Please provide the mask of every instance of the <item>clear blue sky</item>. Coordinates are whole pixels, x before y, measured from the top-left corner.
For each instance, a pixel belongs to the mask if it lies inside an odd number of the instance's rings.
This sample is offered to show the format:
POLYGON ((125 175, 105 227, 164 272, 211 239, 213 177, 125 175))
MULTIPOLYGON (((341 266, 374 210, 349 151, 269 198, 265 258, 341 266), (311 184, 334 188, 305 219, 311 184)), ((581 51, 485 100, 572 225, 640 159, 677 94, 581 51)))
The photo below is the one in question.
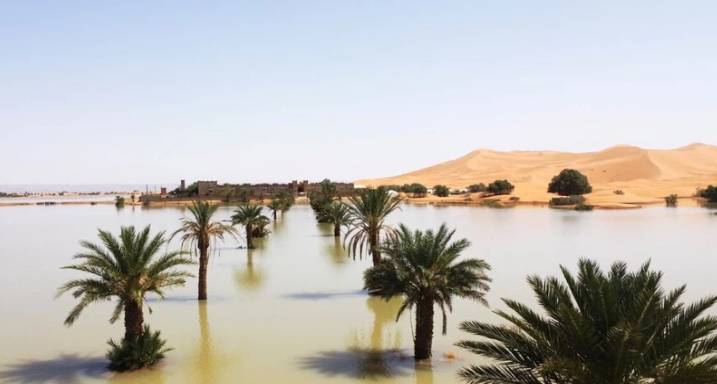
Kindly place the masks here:
POLYGON ((657 148, 675 147, 694 142, 717 143, 717 3, 713 1, 254 1, 136 1, 27 1, 0 2, 0 184, 55 183, 150 183, 199 178, 226 181, 283 181, 297 178, 349 180, 397 174, 456 157, 476 148, 517 149, 595 150, 621 143, 657 148))

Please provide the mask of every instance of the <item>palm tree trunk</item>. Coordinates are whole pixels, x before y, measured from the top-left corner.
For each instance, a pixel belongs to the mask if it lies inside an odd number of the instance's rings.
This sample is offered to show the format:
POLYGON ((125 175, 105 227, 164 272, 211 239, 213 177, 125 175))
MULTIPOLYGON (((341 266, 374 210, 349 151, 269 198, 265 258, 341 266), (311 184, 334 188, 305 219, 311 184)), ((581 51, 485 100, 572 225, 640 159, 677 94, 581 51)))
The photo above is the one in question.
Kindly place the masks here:
POLYGON ((414 354, 416 360, 420 360, 429 359, 431 356, 433 329, 433 320, 434 310, 432 298, 428 297, 420 300, 417 305, 416 322, 416 331, 414 345, 414 354))
POLYGON ((370 251, 372 258, 374 266, 378 265, 381 260, 381 254, 379 250, 379 236, 378 231, 372 231, 369 235, 370 251))
POLYGON ((127 301, 124 306, 124 318, 125 334, 124 339, 127 341, 133 341, 138 339, 141 335, 143 331, 143 313, 141 304, 134 301, 127 301))
POLYGON ((207 279, 208 257, 208 245, 199 244, 200 257, 199 264, 198 289, 198 300, 207 300, 207 279))
POLYGON ((254 249, 253 239, 252 230, 253 230, 251 225, 246 225, 245 230, 246 230, 247 246, 248 249, 254 249))
POLYGON ((277 219, 277 210, 273 210, 273 218, 275 222, 277 219))
POLYGON ((336 237, 340 237, 341 235, 341 227, 340 223, 335 223, 334 226, 334 236, 336 237))

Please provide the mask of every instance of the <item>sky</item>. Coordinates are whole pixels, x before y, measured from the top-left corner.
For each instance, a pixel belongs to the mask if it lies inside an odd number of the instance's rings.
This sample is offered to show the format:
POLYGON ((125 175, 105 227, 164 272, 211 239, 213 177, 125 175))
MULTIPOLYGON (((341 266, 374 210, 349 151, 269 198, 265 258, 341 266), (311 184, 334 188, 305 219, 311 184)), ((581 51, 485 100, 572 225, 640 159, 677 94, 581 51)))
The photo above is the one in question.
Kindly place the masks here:
POLYGON ((298 179, 346 181, 399 174, 459 157, 475 149, 595 151, 621 143, 654 148, 672 148, 695 142, 717 144, 717 2, 711 1, 327 1, 25 1, 0 1, 0 184, 159 183, 201 179, 228 182, 282 182, 298 179))

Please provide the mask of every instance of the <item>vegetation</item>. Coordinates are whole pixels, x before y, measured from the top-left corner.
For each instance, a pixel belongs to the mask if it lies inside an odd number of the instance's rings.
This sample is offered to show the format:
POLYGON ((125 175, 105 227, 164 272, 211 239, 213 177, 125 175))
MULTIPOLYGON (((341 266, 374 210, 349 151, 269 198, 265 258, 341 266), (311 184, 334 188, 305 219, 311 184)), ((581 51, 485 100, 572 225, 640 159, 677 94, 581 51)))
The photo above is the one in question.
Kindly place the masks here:
POLYGON ((443 185, 435 185, 433 188, 433 194, 436 196, 442 197, 446 197, 450 194, 450 190, 447 186, 443 185))
POLYGON ((269 219, 262 214, 262 206, 251 204, 244 204, 239 206, 234 215, 232 215, 232 220, 233 224, 237 224, 244 225, 246 234, 247 248, 252 249, 256 248, 253 241, 255 227, 265 226, 269 219))
POLYGON ((334 236, 338 238, 341 234, 341 227, 350 225, 349 208, 343 203, 339 201, 334 201, 328 206, 324 209, 322 213, 323 217, 323 222, 333 225, 334 229, 334 236))
POLYGON ((118 344, 113 340, 109 340, 110 350, 105 354, 110 363, 108 368, 113 371, 128 371, 140 369, 151 366, 155 364, 164 358, 166 352, 172 350, 165 347, 166 342, 160 338, 160 331, 154 332, 150 330, 149 326, 145 326, 141 335, 135 340, 128 340, 124 339, 118 344))
POLYGON ((496 180, 487 186, 487 192, 496 195, 507 195, 511 194, 514 189, 514 185, 507 180, 496 180))
POLYGON ((714 383, 717 379, 717 360, 713 357, 717 350, 717 318, 704 315, 716 302, 717 298, 709 297, 687 306, 679 301, 685 290, 685 285, 666 293, 661 286, 662 273, 651 270, 648 262, 635 272, 628 272, 625 263, 615 263, 606 275, 594 261, 580 260, 577 276, 561 266, 564 284, 556 278, 542 279, 532 275, 527 279, 545 313, 534 312, 530 307, 510 299, 502 300, 513 313, 495 311, 511 326, 497 326, 475 321, 462 323, 461 329, 484 339, 479 341, 462 341, 458 345, 496 362, 491 364, 470 367, 460 373, 468 383, 542 383, 546 384, 579 383, 619 384, 648 383, 714 383))
POLYGON ((461 253, 471 244, 465 239, 451 242, 455 232, 443 225, 436 231, 411 231, 402 224, 394 237, 388 237, 381 248, 387 257, 377 265, 367 270, 364 276, 366 289, 388 300, 395 296, 402 296, 406 299, 397 314, 397 320, 406 309, 411 310, 416 306, 416 323, 414 345, 415 360, 430 359, 433 334, 434 303, 438 305, 443 315, 442 331, 446 334, 446 310, 452 311, 452 302, 454 297, 470 298, 485 303, 484 296, 488 289, 489 278, 484 274, 490 267, 485 261, 476 259, 457 260, 461 253))
POLYGON ((620 189, 617 189, 612 192, 616 195, 624 195, 624 191, 620 189))
POLYGON ((499 199, 484 199, 480 201, 479 205, 483 207, 494 208, 502 208, 504 207, 502 203, 501 203, 499 199))
POLYGON ((414 197, 425 197, 427 193, 427 189, 423 184, 417 183, 414 183, 410 184, 406 184, 401 187, 401 191, 405 193, 410 194, 414 197))
POLYGON ((116 196, 115 199, 115 207, 120 208, 124 207, 125 205, 125 198, 121 196, 116 196))
POLYGON ((589 183, 587 177, 578 171, 573 169, 565 169, 555 176, 549 184, 548 189, 548 193, 556 193, 562 196, 580 195, 587 194, 592 192, 592 188, 589 183))
POLYGON ((335 200, 338 196, 336 188, 336 184, 327 179, 325 179, 320 183, 320 187, 319 191, 311 192, 308 197, 309 197, 310 204, 316 215, 317 221, 324 222, 321 214, 323 210, 335 200))
POLYGON ((676 194, 672 194, 670 195, 665 197, 665 202, 667 207, 676 207, 678 204, 678 195, 676 194))
POLYGON ((73 257, 81 262, 64 268, 94 275, 90 278, 71 280, 59 288, 58 295, 71 291, 73 296, 80 301, 71 311, 65 320, 66 325, 71 326, 90 303, 117 299, 110 321, 113 324, 124 312, 124 321, 125 333, 122 342, 118 345, 110 340, 111 349, 107 356, 111 361, 110 368, 118 370, 137 369, 151 364, 162 358, 165 351, 164 342, 159 339, 159 333, 149 334, 149 328, 144 326, 143 305, 147 293, 154 293, 163 298, 164 289, 185 284, 185 278, 192 276, 188 272, 176 270, 176 267, 193 263, 189 259, 185 258, 183 252, 175 251, 159 256, 159 251, 168 244, 163 231, 151 237, 149 225, 137 233, 134 227, 122 227, 118 239, 110 233, 99 229, 98 234, 101 244, 97 244, 86 241, 81 241, 82 252, 73 257))
POLYGON ((477 183, 479 184, 473 184, 467 187, 467 188, 470 193, 474 193, 485 192, 487 191, 487 187, 486 185, 482 183, 477 183))
POLYGON ((282 214, 289 210, 293 205, 295 203, 295 199, 293 194, 287 191, 280 191, 274 196, 272 200, 275 199, 281 202, 280 210, 282 214))
POLYGON ((381 259, 380 247, 381 233, 387 233, 392 234, 395 230, 385 223, 386 216, 398 208, 401 201, 400 197, 392 195, 384 188, 364 190, 349 198, 348 212, 350 227, 345 236, 345 241, 348 245, 349 253, 355 257, 357 253, 361 256, 365 246, 372 257, 374 267, 381 259))
POLYGON ((237 237, 238 233, 233 227, 212 219, 218 208, 217 206, 201 201, 194 201, 188 209, 193 216, 190 218, 182 218, 180 228, 173 233, 172 237, 179 235, 182 241, 182 247, 188 244, 193 253, 195 248, 199 255, 198 298, 198 300, 207 300, 207 271, 209 259, 208 252, 212 240, 223 240, 225 235, 229 235, 233 237, 237 237))
POLYGON ((699 191, 699 196, 708 200, 708 202, 713 203, 717 203, 717 186, 709 185, 708 187, 704 189, 699 191))
POLYGON ((272 211, 273 219, 275 222, 277 219, 277 211, 280 211, 282 208, 284 203, 279 199, 275 198, 271 198, 273 199, 267 204, 267 208, 272 211))
POLYGON ((589 204, 581 203, 580 203, 576 205, 574 209, 576 211, 592 211, 594 208, 594 206, 589 204))
POLYGON ((585 197, 578 195, 572 195, 574 196, 560 197, 556 197, 551 199, 549 203, 550 206, 571 206, 580 204, 584 204, 586 200, 585 197))

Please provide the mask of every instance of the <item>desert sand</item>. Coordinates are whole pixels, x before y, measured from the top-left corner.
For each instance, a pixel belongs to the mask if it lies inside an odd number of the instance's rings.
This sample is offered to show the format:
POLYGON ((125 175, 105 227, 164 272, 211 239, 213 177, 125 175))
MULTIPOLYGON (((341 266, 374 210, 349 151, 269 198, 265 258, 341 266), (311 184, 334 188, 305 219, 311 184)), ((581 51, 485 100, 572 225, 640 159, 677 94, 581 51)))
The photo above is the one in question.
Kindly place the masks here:
MULTIPOLYGON (((694 195, 697 188, 717 183, 717 147, 704 144, 693 144, 688 146, 667 150, 645 149, 633 146, 617 146, 597 152, 575 153, 548 151, 519 151, 503 152, 484 149, 476 150, 460 158, 398 176, 355 181, 357 185, 372 186, 418 182, 430 188, 437 184, 445 184, 452 188, 463 189, 469 185, 481 182, 487 184, 497 179, 507 179, 516 186, 512 196, 518 196, 521 203, 536 204, 545 204, 555 195, 547 193, 547 186, 552 177, 565 168, 577 169, 588 177, 594 192, 586 196, 589 203, 604 208, 627 208, 651 204, 662 204, 666 195, 675 194, 687 200, 694 195), (625 194, 615 194, 615 190, 621 190, 625 194)), ((443 199, 432 197, 415 200, 427 202, 477 202, 480 198, 473 196, 454 196, 443 199)))

